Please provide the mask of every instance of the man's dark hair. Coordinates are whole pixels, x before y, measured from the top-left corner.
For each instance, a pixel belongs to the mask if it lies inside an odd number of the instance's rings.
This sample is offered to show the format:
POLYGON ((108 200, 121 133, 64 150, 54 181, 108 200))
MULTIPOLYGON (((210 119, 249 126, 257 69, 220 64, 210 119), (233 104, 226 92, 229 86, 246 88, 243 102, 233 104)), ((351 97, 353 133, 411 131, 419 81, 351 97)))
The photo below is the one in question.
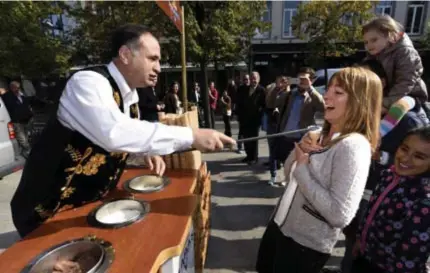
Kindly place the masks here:
POLYGON ((119 53, 119 49, 124 45, 128 46, 130 49, 135 50, 139 48, 139 39, 143 34, 150 33, 148 29, 144 26, 139 24, 126 24, 119 27, 112 33, 111 42, 111 52, 112 58, 117 57, 119 53))
POLYGON ((387 78, 386 73, 382 65, 379 61, 373 59, 369 59, 362 62, 359 66, 364 67, 370 70, 376 74, 381 80, 384 79, 386 80, 387 78))
POLYGON ((310 75, 310 79, 313 79, 315 77, 315 73, 314 69, 313 69, 309 67, 301 67, 299 70, 298 74, 308 74, 310 75))

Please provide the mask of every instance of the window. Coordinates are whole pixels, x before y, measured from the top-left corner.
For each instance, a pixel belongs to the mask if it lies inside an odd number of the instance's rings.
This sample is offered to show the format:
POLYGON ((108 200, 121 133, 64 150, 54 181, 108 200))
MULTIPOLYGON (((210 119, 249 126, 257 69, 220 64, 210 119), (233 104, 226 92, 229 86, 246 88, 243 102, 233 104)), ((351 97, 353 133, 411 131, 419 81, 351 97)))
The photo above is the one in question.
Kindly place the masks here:
POLYGON ((377 4, 376 9, 376 13, 380 15, 388 15, 392 16, 393 6, 393 1, 381 1, 377 4))
POLYGON ((283 14, 283 37, 294 37, 292 26, 293 18, 296 13, 297 13, 297 9, 293 9, 285 8, 283 14))
MULTIPOLYGON (((261 18, 261 21, 266 22, 271 22, 272 3, 271 1, 267 1, 267 7, 263 14, 261 18)), ((255 31, 254 39, 266 39, 270 37, 270 31, 268 31, 261 33, 259 29, 257 28, 255 31)))
POLYGON ((417 35, 421 34, 422 30, 423 21, 424 17, 425 1, 411 1, 408 6, 407 20, 406 27, 406 33, 413 35, 417 35))
POLYGON ((294 35, 292 27, 293 18, 297 12, 298 5, 299 5, 301 1, 284 1, 283 6, 284 6, 283 15, 283 25, 282 36, 285 38, 290 38, 294 37, 294 35))

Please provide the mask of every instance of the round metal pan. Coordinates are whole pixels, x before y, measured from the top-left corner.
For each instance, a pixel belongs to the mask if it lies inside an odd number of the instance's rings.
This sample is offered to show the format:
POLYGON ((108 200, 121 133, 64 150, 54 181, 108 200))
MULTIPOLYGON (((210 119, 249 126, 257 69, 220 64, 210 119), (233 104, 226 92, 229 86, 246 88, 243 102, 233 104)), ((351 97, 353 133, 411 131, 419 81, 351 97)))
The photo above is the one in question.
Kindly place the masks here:
POLYGON ((55 264, 61 261, 68 261, 77 263, 79 265, 81 272, 90 273, 97 273, 104 272, 109 267, 113 260, 113 250, 111 247, 110 243, 94 239, 90 239, 89 237, 88 237, 67 241, 61 244, 55 246, 45 251, 32 260, 20 273, 52 273, 54 268, 55 264))
POLYGON ((154 175, 142 175, 133 178, 129 180, 124 183, 123 188, 127 191, 133 193, 147 193, 156 192, 161 190, 171 183, 170 179, 169 178, 165 176, 161 177, 154 175), (148 181, 150 180, 154 180, 152 179, 159 180, 154 183, 154 181, 148 181))
POLYGON ((143 219, 145 215, 149 212, 150 208, 149 203, 141 200, 137 200, 130 198, 122 198, 108 201, 96 208, 88 215, 87 220, 90 225, 101 228, 110 228, 112 229, 124 227, 130 225, 143 219))

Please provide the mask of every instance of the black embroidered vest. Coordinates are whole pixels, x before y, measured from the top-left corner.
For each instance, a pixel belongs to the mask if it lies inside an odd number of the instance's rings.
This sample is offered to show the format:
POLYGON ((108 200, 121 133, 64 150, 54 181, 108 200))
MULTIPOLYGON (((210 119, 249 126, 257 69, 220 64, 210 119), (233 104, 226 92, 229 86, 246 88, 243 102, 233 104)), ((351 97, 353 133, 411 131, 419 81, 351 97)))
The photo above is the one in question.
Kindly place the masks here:
MULTIPOLYGON (((36 142, 26 163, 20 183, 11 203, 13 220, 16 227, 22 237, 36 228, 44 221, 55 214, 64 210, 77 207, 100 199, 116 186, 125 166, 128 153, 111 153, 96 145, 78 132, 70 130, 61 124, 55 115, 49 122, 36 142)), ((106 66, 99 66, 88 69, 104 75, 110 82, 112 89, 105 92, 111 92, 120 110, 124 112, 123 100, 117 84, 109 73, 106 66)), ((138 104, 133 104, 130 108, 130 116, 138 119, 138 104)))

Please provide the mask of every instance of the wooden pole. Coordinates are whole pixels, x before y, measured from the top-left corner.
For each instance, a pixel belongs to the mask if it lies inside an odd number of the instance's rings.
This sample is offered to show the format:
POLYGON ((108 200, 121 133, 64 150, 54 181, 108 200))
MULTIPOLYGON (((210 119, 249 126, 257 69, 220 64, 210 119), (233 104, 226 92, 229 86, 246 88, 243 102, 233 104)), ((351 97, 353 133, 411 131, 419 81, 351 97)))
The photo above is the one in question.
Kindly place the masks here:
POLYGON ((186 51, 185 30, 185 21, 184 10, 184 6, 182 6, 181 11, 181 21, 182 25, 181 42, 181 53, 182 73, 182 92, 183 110, 185 113, 188 109, 187 90, 187 70, 186 55, 186 51))

